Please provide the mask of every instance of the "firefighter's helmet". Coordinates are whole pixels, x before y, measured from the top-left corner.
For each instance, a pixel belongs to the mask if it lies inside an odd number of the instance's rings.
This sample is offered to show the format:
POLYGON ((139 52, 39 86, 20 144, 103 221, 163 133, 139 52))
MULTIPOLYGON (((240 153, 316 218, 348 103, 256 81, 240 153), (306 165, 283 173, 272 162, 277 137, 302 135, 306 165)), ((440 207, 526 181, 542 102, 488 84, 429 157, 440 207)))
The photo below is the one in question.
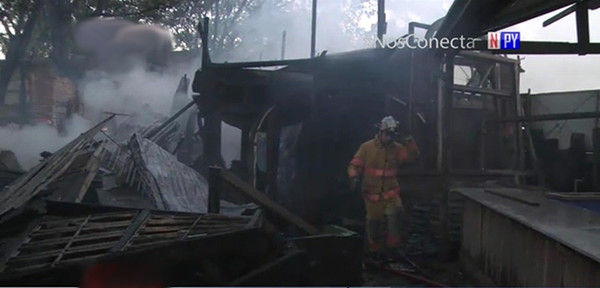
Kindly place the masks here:
POLYGON ((387 116, 382 119, 380 123, 375 126, 381 131, 391 132, 396 133, 398 130, 399 126, 399 122, 395 120, 392 116, 387 116))

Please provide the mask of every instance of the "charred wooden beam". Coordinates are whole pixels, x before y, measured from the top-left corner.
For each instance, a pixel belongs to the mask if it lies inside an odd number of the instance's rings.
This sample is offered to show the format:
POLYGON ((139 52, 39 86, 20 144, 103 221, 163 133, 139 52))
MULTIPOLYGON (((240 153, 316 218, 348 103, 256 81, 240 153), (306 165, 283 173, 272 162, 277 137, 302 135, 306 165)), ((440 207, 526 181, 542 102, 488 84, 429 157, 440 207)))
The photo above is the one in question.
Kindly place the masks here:
POLYGON ((250 133, 251 129, 251 125, 246 124, 243 128, 242 126, 241 145, 241 153, 240 155, 241 161, 247 170, 250 165, 250 158, 252 150, 252 142, 250 138, 251 137, 250 133))
POLYGON ((318 229, 308 223, 299 217, 290 212, 282 206, 272 200, 267 196, 233 174, 225 170, 221 170, 221 174, 222 178, 232 184, 258 204, 265 208, 267 210, 277 215, 310 235, 315 235, 319 233, 318 229))
POLYGON ((307 272, 306 268, 310 266, 305 252, 300 250, 293 250, 278 259, 259 268, 230 283, 231 286, 245 286, 268 285, 277 285, 281 286, 294 285, 304 286, 309 284, 307 272))
POLYGON ((152 141, 156 141, 157 135, 158 136, 162 133, 164 129, 176 120, 191 107, 195 104, 195 101, 192 101, 186 105, 165 121, 158 127, 152 130, 147 134, 143 136, 145 137, 152 140, 152 141))
POLYGON ((277 201, 278 196, 277 193, 277 180, 279 161, 279 151, 281 131, 281 118, 276 108, 268 117, 267 122, 267 194, 272 200, 277 201))
POLYGON ((493 122, 538 122, 545 121, 568 120, 581 119, 600 118, 600 112, 580 112, 576 113, 561 113, 541 115, 535 115, 520 117, 513 117, 501 119, 487 121, 488 123, 493 122))
POLYGON ((489 95, 501 97, 510 97, 512 96, 510 92, 501 90, 495 90, 483 88, 466 86, 462 85, 454 85, 454 89, 458 91, 479 94, 489 95))
POLYGON ((208 178, 209 184, 208 207, 208 213, 218 214, 220 211, 220 196, 222 187, 221 182, 220 172, 220 168, 216 167, 209 167, 209 174, 208 178))

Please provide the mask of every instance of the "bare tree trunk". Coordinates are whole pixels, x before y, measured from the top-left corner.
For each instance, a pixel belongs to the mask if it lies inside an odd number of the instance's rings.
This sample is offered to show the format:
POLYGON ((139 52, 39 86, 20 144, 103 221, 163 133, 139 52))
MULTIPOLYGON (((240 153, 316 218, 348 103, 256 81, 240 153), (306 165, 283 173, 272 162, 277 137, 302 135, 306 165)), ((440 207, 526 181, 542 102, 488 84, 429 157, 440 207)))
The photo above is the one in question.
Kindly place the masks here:
POLYGON ((73 70, 74 68, 69 58, 70 52, 70 39, 71 34, 70 27, 71 23, 72 7, 70 1, 62 0, 56 0, 52 5, 48 5, 48 9, 50 22, 52 48, 50 56, 58 71, 61 76, 71 76, 75 74, 73 70))
POLYGON ((32 36, 33 30, 39 14, 41 6, 41 0, 35 2, 33 10, 29 13, 33 13, 32 14, 27 21, 21 34, 15 35, 13 40, 9 43, 5 57, 4 67, 0 71, 0 105, 4 105, 8 90, 8 87, 12 76, 18 67, 26 51, 32 36))

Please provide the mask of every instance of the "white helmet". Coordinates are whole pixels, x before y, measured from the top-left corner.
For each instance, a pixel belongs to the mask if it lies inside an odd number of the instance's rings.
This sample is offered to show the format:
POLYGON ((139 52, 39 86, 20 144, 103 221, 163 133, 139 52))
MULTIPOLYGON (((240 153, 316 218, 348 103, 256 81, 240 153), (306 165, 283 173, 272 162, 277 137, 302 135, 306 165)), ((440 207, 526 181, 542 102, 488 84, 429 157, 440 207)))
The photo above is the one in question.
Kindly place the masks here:
POLYGON ((376 127, 383 131, 397 132, 399 124, 399 122, 395 120, 392 116, 385 116, 381 121, 376 127))

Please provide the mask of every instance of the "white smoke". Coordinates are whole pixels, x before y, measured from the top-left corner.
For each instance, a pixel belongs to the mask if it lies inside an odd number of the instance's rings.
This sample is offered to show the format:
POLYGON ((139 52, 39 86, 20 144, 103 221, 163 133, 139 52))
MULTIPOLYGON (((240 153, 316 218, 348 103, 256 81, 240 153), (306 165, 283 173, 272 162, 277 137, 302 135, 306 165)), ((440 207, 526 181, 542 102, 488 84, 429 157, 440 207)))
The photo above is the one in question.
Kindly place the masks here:
POLYGON ((38 164, 41 158, 39 154, 44 151, 54 152, 62 147, 87 130, 92 126, 90 122, 77 115, 75 115, 65 123, 65 127, 66 135, 59 135, 57 129, 44 123, 31 126, 20 127, 16 125, 11 125, 0 128, 0 150, 10 150, 14 152, 22 168, 29 169, 38 164))
POLYGON ((180 79, 185 72, 173 74, 161 74, 147 71, 140 67, 125 74, 113 75, 107 74, 100 72, 90 72, 80 84, 79 89, 83 98, 85 109, 84 115, 88 118, 96 121, 106 116, 106 112, 129 114, 135 113, 140 110, 145 106, 151 110, 165 115, 169 115, 174 95, 180 79))

